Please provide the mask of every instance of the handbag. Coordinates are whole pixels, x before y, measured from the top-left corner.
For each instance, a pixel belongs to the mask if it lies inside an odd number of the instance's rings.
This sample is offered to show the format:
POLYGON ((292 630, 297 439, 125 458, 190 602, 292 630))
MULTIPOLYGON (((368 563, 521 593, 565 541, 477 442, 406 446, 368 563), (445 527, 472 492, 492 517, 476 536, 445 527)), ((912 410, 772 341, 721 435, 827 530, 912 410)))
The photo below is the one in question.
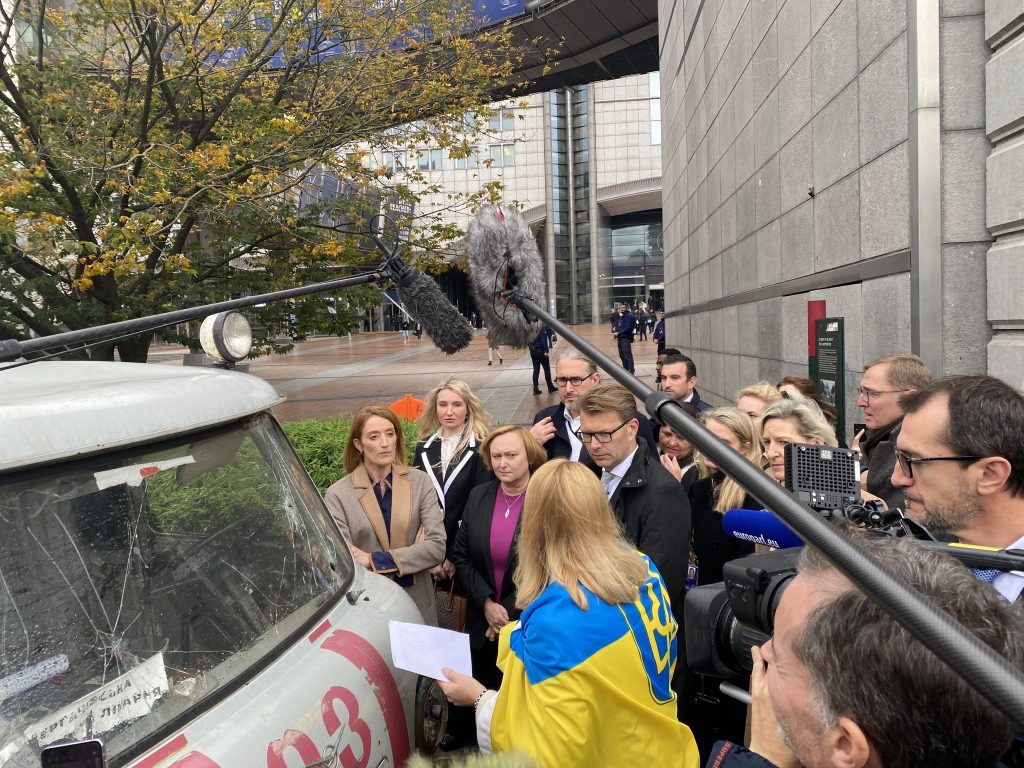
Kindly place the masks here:
POLYGON ((455 592, 455 578, 447 580, 434 580, 434 595, 439 627, 464 633, 466 626, 467 598, 455 592))

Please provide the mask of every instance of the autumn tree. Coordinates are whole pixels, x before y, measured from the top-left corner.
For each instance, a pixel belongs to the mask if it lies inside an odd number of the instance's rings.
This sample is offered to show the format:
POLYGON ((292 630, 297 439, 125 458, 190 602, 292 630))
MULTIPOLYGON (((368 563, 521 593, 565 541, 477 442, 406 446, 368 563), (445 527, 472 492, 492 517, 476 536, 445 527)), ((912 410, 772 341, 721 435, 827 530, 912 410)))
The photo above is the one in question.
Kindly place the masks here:
MULTIPOLYGON (((409 186, 393 183, 384 155, 432 142, 455 156, 468 153, 466 114, 477 114, 482 126, 495 85, 507 81, 518 57, 502 27, 482 29, 469 8, 447 0, 425 0, 410 4, 368 0, 27 0, 3 4, 0 81, 0 338, 42 335, 339 276, 379 259, 358 235, 383 196, 410 201, 409 186)), ((342 330, 363 301, 380 300, 375 288, 352 292, 326 312, 323 300, 263 308, 259 321, 276 331, 288 318, 305 329, 342 330)), ((92 348, 90 356, 145 361, 151 334, 92 348)), ((437 221, 412 221, 410 240, 426 253, 458 234, 437 221)), ((453 198, 453 205, 472 205, 497 193, 489 184, 474 195, 453 198)))

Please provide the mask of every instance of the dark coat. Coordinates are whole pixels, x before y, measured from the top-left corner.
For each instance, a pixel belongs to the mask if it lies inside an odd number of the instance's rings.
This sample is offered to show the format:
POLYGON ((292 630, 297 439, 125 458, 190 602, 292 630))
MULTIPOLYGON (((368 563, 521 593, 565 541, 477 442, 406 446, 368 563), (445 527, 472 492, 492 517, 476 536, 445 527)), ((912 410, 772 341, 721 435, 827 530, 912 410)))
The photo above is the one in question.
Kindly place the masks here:
MULTIPOLYGON (((722 527, 723 515, 714 510, 714 489, 724 476, 720 473, 693 482, 688 491, 692 510, 693 544, 699 566, 698 585, 717 583, 723 581, 723 568, 725 563, 737 558, 754 553, 755 547, 753 543, 737 539, 726 533, 722 527)), ((741 509, 760 509, 764 507, 748 495, 744 500, 741 509)))
POLYGON ((551 331, 545 324, 541 329, 530 345, 529 349, 532 356, 541 357, 548 353, 551 348, 551 331))
POLYGON ((702 400, 698 391, 695 387, 693 393, 693 399, 689 401, 697 410, 699 412, 710 410, 713 406, 705 401, 702 400))
POLYGON ((616 338, 621 338, 628 337, 632 339, 636 323, 635 316, 628 310, 625 314, 620 314, 613 324, 614 333, 616 338))
MULTIPOLYGON (((899 423, 891 429, 887 437, 872 445, 865 464, 868 471, 867 491, 883 499, 889 509, 904 508, 905 500, 903 489, 891 485, 891 478, 896 462, 895 452, 897 439, 902 427, 902 418, 899 423)), ((866 447, 862 444, 862 450, 866 447)))
MULTIPOLYGON (((560 458, 570 458, 572 447, 568 433, 564 404, 560 403, 543 409, 536 414, 533 423, 535 424, 547 417, 551 417, 556 431, 550 440, 544 445, 549 459, 560 458)), ((645 440, 653 458, 657 461, 658 457, 656 447, 657 443, 650 421, 643 415, 638 413, 639 430, 637 436, 645 440)), ((580 462, 586 462, 590 455, 584 445, 580 455, 580 462)))
POLYGON ((704 768, 776 768, 775 764, 744 747, 727 741, 720 741, 715 743, 704 768))
POLYGON ((678 618, 682 615, 691 525, 691 513, 689 501, 683 488, 656 458, 652 458, 642 440, 637 439, 641 449, 635 452, 632 463, 611 497, 610 502, 614 515, 622 526, 626 538, 651 559, 660 572, 667 588, 674 613, 678 618))
MULTIPOLYGON (((491 525, 496 497, 500 484, 496 479, 472 489, 463 512, 463 521, 458 530, 451 556, 459 580, 467 596, 467 622, 466 629, 470 636, 471 647, 478 649, 486 643, 486 633, 488 626, 484 612, 484 606, 488 598, 495 599, 497 591, 493 579, 493 565, 490 546, 491 525)), ((505 608, 511 620, 518 619, 519 612, 515 605, 516 596, 513 575, 517 561, 516 550, 520 528, 517 524, 510 558, 503 578, 501 603, 505 608)))
POLYGON ((477 441, 472 437, 462 456, 456 457, 449 463, 448 472, 445 476, 441 470, 441 439, 435 436, 416 444, 414 466, 425 471, 437 493, 444 518, 444 524, 447 537, 446 558, 450 560, 455 539, 467 500, 472 489, 493 479, 493 474, 488 471, 478 450, 477 441))

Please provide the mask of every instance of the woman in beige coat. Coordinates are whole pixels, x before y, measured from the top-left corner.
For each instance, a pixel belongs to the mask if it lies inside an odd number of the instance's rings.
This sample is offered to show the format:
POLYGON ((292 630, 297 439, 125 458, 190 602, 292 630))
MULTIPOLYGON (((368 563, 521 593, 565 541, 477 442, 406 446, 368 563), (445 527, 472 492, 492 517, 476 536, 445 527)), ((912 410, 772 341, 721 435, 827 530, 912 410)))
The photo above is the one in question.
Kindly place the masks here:
POLYGON ((434 488, 424 472, 407 466, 403 432, 396 416, 383 406, 371 405, 360 408, 353 417, 343 459, 346 476, 329 487, 324 497, 328 508, 348 542, 357 563, 370 570, 393 579, 412 597, 427 623, 437 624, 430 569, 444 561, 446 540, 443 518, 434 488))

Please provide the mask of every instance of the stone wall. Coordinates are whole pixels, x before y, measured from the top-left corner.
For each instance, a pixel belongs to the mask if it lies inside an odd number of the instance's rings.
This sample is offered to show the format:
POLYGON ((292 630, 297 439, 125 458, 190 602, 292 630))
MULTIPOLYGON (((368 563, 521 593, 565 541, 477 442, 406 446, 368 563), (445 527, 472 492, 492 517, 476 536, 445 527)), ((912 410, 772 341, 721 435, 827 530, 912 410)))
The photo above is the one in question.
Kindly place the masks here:
MULTIPOLYGON (((730 401, 739 385, 807 372, 806 303, 824 298, 828 314, 846 317, 847 424, 859 419, 852 394, 865 361, 893 352, 919 351, 937 372, 985 371, 990 327, 986 314, 986 251, 985 160, 990 150, 985 121, 986 16, 980 0, 760 0, 662 0, 659 7, 663 112, 663 215, 665 224, 667 336, 697 360, 702 395, 714 402, 730 401)), ((1016 222, 1024 228, 1018 195, 1016 222)))
POLYGON ((986 189, 986 224, 995 237, 986 259, 988 315, 994 334, 988 345, 988 362, 991 373, 1005 379, 1019 389, 1024 389, 1024 82, 1024 0, 990 0, 985 3, 984 36, 992 51, 985 70, 985 92, 986 100, 985 131, 992 144, 987 160, 986 189))

